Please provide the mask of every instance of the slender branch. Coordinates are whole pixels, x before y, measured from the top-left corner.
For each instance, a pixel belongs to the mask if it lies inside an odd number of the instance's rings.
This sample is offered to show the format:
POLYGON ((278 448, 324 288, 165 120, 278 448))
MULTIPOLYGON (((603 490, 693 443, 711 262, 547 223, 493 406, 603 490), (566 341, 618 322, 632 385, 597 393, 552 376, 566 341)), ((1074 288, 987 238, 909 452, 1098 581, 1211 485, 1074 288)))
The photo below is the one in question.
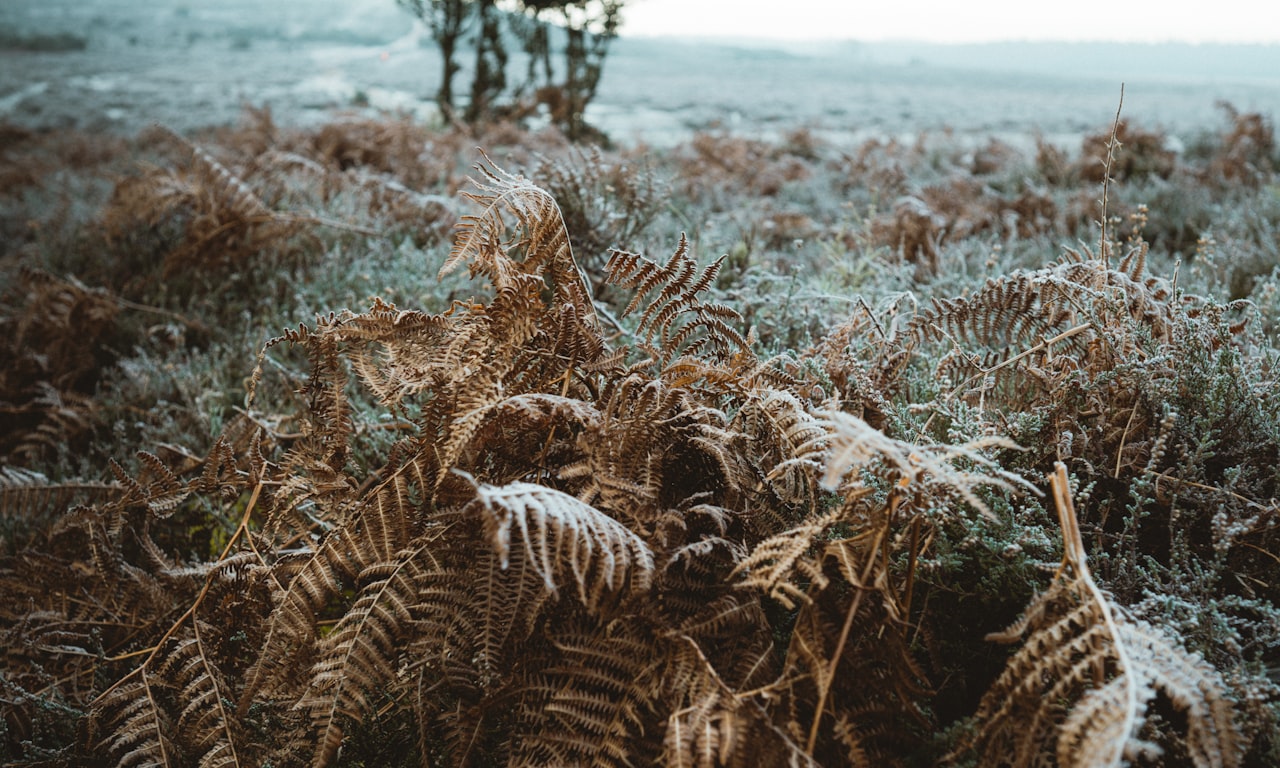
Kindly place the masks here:
MULTIPOLYGON (((850 634, 854 620, 865 592, 859 587, 848 611, 835 649, 825 672, 818 681, 819 697, 811 725, 806 746, 806 754, 813 755, 819 728, 832 682, 850 634)), ((859 580, 863 584, 867 583, 877 559, 877 554, 893 516, 892 512, 885 516, 885 524, 877 530, 875 539, 868 551, 868 557, 859 580)), ((898 497, 894 495, 890 503, 891 509, 896 508, 898 497)))
POLYGON ((1118 137, 1121 110, 1123 105, 1124 87, 1122 82, 1119 102, 1113 124, 1111 136, 1108 142, 1103 183, 1103 191, 1101 203, 1101 239, 1099 256, 1103 259, 1104 266, 1109 267, 1109 261, 1110 243, 1108 231, 1108 216, 1109 188, 1116 151, 1121 146, 1118 137))

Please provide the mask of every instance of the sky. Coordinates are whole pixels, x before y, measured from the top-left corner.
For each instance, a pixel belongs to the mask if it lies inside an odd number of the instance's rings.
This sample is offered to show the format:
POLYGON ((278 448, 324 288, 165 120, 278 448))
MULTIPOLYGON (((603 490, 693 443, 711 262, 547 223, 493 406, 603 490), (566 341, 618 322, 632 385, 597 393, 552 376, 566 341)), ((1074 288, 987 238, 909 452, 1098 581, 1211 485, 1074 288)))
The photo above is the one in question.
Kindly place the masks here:
POLYGON ((623 36, 749 37, 794 40, 812 39, 909 40, 958 43, 1022 40, 1226 43, 1280 43, 1280 1, 1276 0, 1043 0, 629 0, 624 8, 623 36))

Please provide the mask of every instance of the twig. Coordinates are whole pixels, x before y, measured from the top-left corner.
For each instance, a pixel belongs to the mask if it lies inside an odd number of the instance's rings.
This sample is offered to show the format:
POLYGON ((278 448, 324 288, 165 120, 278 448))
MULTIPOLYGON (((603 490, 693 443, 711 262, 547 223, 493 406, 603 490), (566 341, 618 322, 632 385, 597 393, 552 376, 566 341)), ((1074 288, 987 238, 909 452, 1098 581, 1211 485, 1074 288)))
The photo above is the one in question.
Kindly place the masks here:
MULTIPOLYGON (((854 620, 866 591, 859 587, 848 611, 835 649, 825 672, 818 680, 819 696, 811 724, 806 747, 806 754, 812 757, 815 746, 819 728, 831 685, 851 631, 854 620)), ((875 539, 868 551, 868 558, 860 578, 862 584, 867 583, 878 558, 881 545, 888 528, 888 521, 894 517, 892 513, 886 516, 886 524, 877 530, 875 539)), ((897 496, 890 503, 896 508, 897 496)))
POLYGON ((1103 259, 1104 267, 1109 267, 1109 251, 1110 245, 1108 233, 1108 215, 1109 188, 1116 151, 1121 145, 1118 140, 1118 134, 1124 94, 1124 86, 1122 82, 1119 101, 1110 139, 1107 145, 1107 150, 1103 183, 1103 193, 1101 203, 1101 239, 1099 256, 1103 259))
POLYGON ((1220 493, 1224 494, 1253 508, 1266 512, 1280 512, 1280 504, 1273 503, 1269 506, 1229 490, 1171 476, 1148 468, 1144 470, 1147 474, 1156 475, 1156 483, 1157 489, 1161 480, 1167 481, 1181 485, 1185 485, 1202 490, 1220 493))
POLYGON ((889 341, 883 328, 871 309, 867 304, 863 296, 859 293, 857 300, 861 307, 865 312, 875 327, 878 334, 882 341, 889 341))
POLYGON ((1122 465, 1123 451, 1131 428, 1138 409, 1139 403, 1135 402, 1121 436, 1119 447, 1117 448, 1115 465, 1113 475, 1113 479, 1119 478, 1122 465))
POLYGON ((147 313, 154 314, 174 320, 190 328, 203 332, 208 332, 208 327, 202 322, 185 316, 179 313, 162 308, 134 302, 118 296, 113 296, 115 303, 122 308, 147 313))

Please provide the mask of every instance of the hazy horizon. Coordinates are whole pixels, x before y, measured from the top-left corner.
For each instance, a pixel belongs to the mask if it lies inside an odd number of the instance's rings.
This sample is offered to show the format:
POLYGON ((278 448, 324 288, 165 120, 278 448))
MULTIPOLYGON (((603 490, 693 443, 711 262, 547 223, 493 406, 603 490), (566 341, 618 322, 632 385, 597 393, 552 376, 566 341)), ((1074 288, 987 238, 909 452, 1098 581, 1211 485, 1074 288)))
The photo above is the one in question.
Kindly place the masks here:
POLYGON ((947 69, 1035 73, 1047 75, 1098 76, 1119 82, 1132 79, 1196 81, 1228 81, 1280 84, 1280 44, 1239 44, 1174 42, 1140 43, 1117 41, 1007 41, 960 43, 902 40, 869 41, 855 40, 802 41, 761 38, 654 36, 624 36, 617 42, 620 48, 668 45, 763 52, 773 56, 827 59, 872 66, 929 66, 947 69))

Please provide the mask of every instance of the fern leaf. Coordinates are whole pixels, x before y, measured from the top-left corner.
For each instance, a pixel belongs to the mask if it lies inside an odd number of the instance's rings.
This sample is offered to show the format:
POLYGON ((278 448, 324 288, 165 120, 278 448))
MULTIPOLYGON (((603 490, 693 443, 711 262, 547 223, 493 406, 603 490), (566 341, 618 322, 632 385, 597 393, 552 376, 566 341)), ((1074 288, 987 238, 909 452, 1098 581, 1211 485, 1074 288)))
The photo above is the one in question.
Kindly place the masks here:
POLYGON ((118 489, 110 484, 86 482, 53 482, 41 473, 17 467, 0 466, 0 517, 28 520, 46 517, 65 510, 76 500, 99 498, 118 489))
POLYGON ((241 765, 236 748, 238 722, 227 703, 229 694, 221 673, 212 660, 203 638, 202 622, 196 619, 192 637, 178 642, 156 668, 156 672, 169 684, 177 689, 177 697, 182 707, 176 722, 176 733, 182 744, 195 746, 201 756, 199 762, 200 768, 218 768, 241 765))
POLYGON ((270 216, 270 210, 243 180, 224 166, 205 150, 169 128, 158 125, 154 127, 185 149, 190 153, 192 165, 196 170, 196 176, 202 187, 200 196, 208 196, 214 204, 234 213, 244 219, 270 216))
POLYGON ((667 716, 663 741, 662 764, 672 766, 749 768, 753 766, 818 766, 817 762, 772 718, 769 712, 747 696, 742 696, 723 680, 698 643, 686 635, 673 633, 663 638, 669 641, 663 684, 668 696, 678 707, 667 716))
POLYGON ((1160 693, 1187 716, 1186 747, 1195 768, 1236 768, 1240 763, 1241 744, 1221 678, 1202 659, 1181 649, 1177 643, 1150 625, 1128 618, 1095 584, 1090 573, 1069 492, 1065 466, 1060 463, 1050 479, 1065 541, 1063 564, 1049 589, 1032 603, 1025 615, 1009 630, 992 638, 1004 640, 1025 633, 1026 641, 982 700, 977 716, 979 731, 974 741, 985 763, 1004 763, 1019 768, 1041 764, 1052 753, 1059 765, 1098 768, 1122 765, 1124 761, 1159 755, 1159 744, 1139 738, 1150 704, 1160 693))
POLYGON ((279 584, 282 577, 287 583, 272 597, 274 605, 266 624, 266 634, 256 661, 245 673, 245 687, 239 703, 238 713, 242 718, 256 698, 267 698, 295 687, 301 672, 297 667, 300 660, 309 660, 317 632, 318 613, 328 601, 341 592, 340 577, 344 564, 350 564, 331 537, 322 542, 319 550, 281 559, 273 569, 274 583, 279 584))
POLYGON ((838 411, 827 411, 823 415, 830 431, 829 437, 823 438, 831 448, 822 482, 827 488, 852 487, 851 483, 859 483, 862 473, 877 471, 876 462, 883 462, 894 470, 896 483, 908 488, 937 487, 955 493, 976 509, 990 515, 990 510, 975 492, 978 487, 987 486, 1008 490, 1019 488, 1039 495, 1038 489, 1021 477, 1004 469, 980 451, 992 447, 1011 449, 1018 447, 1006 439, 995 437, 986 438, 963 445, 913 445, 890 437, 855 416, 838 411), (967 462, 985 471, 975 471, 961 468, 967 462))
POLYGON ((157 701, 150 674, 144 665, 96 700, 91 707, 92 725, 97 726, 104 722, 110 726, 99 745, 114 758, 119 768, 160 766, 166 768, 179 765, 175 749, 167 734, 170 724, 157 701))
POLYGON ((348 609, 335 629, 319 643, 318 659, 312 667, 310 686, 296 708, 309 712, 316 747, 311 764, 318 767, 330 764, 341 745, 346 721, 360 721, 369 707, 371 691, 385 692, 393 687, 405 641, 413 635, 413 610, 424 569, 418 559, 429 554, 424 546, 398 554, 395 560, 367 567, 358 580, 363 586, 355 603, 348 609))
POLYGON ((652 582, 654 567, 654 554, 643 540, 620 523, 594 508, 560 491, 524 482, 516 482, 500 487, 481 485, 476 489, 476 500, 472 506, 482 515, 486 532, 503 568, 508 567, 513 549, 530 563, 549 591, 555 592, 560 585, 571 581, 580 601, 590 609, 598 609, 608 596, 647 592, 652 582))
POLYGON ((444 277, 465 262, 473 275, 484 275, 498 291, 518 285, 522 276, 533 275, 544 277, 553 288, 556 305, 572 304, 595 326, 595 314, 588 286, 574 260, 563 216, 554 197, 522 176, 504 171, 485 156, 477 169, 484 178, 474 181, 478 191, 466 195, 482 207, 480 213, 463 217, 458 227, 454 247, 438 273, 444 277), (508 235, 507 216, 514 218, 519 231, 517 235, 508 235))
POLYGON ((616 250, 612 252, 607 267, 607 282, 637 291, 622 316, 629 315, 643 307, 637 331, 664 367, 682 354, 694 355, 709 349, 711 359, 728 361, 735 354, 749 351, 749 341, 734 327, 742 322, 741 315, 726 305, 703 302, 702 296, 714 282, 724 260, 723 256, 700 270, 690 252, 688 241, 683 234, 676 249, 665 265, 660 265, 638 254, 616 250))
POLYGON ((163 519, 172 514, 175 510, 190 494, 190 490, 159 457, 147 451, 139 451, 135 454, 144 466, 144 479, 148 481, 144 488, 147 507, 158 517, 163 519))
POLYGON ((757 459, 766 481, 784 503, 816 504, 818 489, 817 479, 822 473, 829 452, 827 424, 815 415, 796 397, 788 391, 757 387, 735 416, 735 422, 750 439, 753 446, 766 446, 769 451, 757 459))
POLYGON ((660 689, 656 657, 660 657, 657 642, 634 625, 617 625, 605 630, 574 627, 553 640, 556 649, 555 662, 543 670, 528 690, 520 717, 523 724, 512 764, 522 764, 627 766, 637 763, 636 747, 660 689))
POLYGON ((816 589, 822 589, 828 580, 820 568, 813 564, 811 556, 813 544, 828 528, 844 516, 843 510, 838 509, 823 515, 815 516, 795 528, 768 538, 755 546, 750 555, 736 566, 732 576, 747 575, 741 586, 760 589, 789 609, 793 609, 800 603, 807 603, 810 599, 806 592, 795 585, 797 571, 810 580, 816 589))

